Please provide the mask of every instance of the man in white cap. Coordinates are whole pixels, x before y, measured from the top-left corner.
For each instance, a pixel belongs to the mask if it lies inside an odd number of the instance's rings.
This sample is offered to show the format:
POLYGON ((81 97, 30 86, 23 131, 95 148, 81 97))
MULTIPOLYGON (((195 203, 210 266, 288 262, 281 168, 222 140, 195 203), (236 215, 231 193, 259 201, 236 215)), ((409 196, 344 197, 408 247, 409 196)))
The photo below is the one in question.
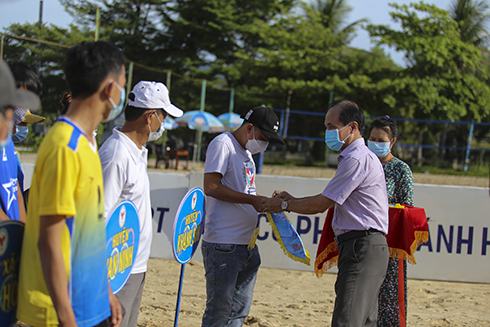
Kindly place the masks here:
POLYGON ((17 89, 13 75, 5 62, 0 61, 0 153, 1 157, 0 164, 0 201, 0 221, 10 219, 25 222, 26 216, 22 194, 22 182, 23 176, 18 157, 12 140, 8 133, 12 124, 13 108, 23 106, 35 109, 39 108, 40 104, 39 97, 30 91, 17 89))
POLYGON ((109 218, 108 213, 120 200, 131 200, 135 205, 139 213, 140 229, 139 247, 129 279, 117 296, 123 308, 123 318, 122 327, 136 327, 150 251, 152 235, 152 219, 149 180, 147 174, 147 150, 144 146, 145 142, 157 140, 164 131, 164 121, 167 114, 176 117, 182 116, 182 110, 171 104, 166 86, 159 82, 141 81, 134 86, 129 96, 128 105, 125 110, 125 123, 121 128, 115 127, 112 134, 100 148, 99 153, 103 169, 104 183, 104 195, 106 223, 109 218))

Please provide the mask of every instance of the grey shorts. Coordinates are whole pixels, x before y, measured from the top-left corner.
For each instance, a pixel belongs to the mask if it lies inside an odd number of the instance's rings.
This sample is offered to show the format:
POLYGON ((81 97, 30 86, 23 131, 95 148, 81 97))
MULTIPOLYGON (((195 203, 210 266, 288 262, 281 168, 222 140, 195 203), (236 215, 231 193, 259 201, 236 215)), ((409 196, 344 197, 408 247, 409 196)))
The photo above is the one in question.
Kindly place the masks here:
POLYGON ((146 273, 140 273, 138 274, 131 274, 127 282, 124 286, 116 295, 121 305, 123 316, 123 320, 120 326, 123 327, 137 327, 137 324, 141 300, 145 282, 146 273))

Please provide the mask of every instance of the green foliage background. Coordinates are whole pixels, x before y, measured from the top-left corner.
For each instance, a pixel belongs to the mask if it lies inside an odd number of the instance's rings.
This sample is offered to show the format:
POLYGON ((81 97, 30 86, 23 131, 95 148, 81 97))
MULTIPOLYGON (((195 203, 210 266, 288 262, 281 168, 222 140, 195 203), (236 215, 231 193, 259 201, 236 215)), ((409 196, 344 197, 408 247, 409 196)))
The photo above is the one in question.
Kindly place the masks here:
MULTIPOLYGON (((228 111, 230 88, 235 88, 235 112, 241 113, 251 107, 264 104, 273 108, 285 109, 289 91, 291 109, 308 112, 326 112, 332 91, 335 98, 349 98, 360 102, 368 116, 388 115, 395 117, 442 120, 484 122, 489 120, 490 106, 488 34, 483 23, 488 18, 486 1, 479 1, 477 10, 459 6, 463 1, 454 1, 450 12, 422 2, 406 6, 392 5, 391 16, 395 27, 380 25, 364 25, 375 45, 369 52, 349 46, 356 29, 363 27, 364 20, 347 24, 346 19, 349 9, 346 0, 319 0, 310 4, 292 0, 59 0, 74 19, 68 29, 48 24, 12 24, 5 32, 12 35, 50 41, 64 46, 56 46, 5 36, 4 59, 22 61, 37 68, 42 81, 42 113, 52 121, 61 111, 60 96, 68 90, 63 74, 63 59, 68 46, 94 39, 96 8, 101 10, 100 38, 118 46, 130 61, 135 62, 132 85, 143 79, 166 82, 166 71, 171 71, 171 100, 186 111, 196 110, 200 107, 201 79, 207 79, 206 110, 217 115, 228 111), (388 46, 404 53, 406 68, 395 64, 384 51, 388 46)), ((469 136, 467 126, 399 123, 403 143, 435 144, 465 147, 469 136)), ((323 138, 324 133, 323 121, 319 116, 291 115, 289 135, 323 138)), ((427 150, 410 152, 406 148, 400 155, 420 164, 429 160, 440 165, 462 159, 463 152, 427 150)), ((323 160, 325 144, 289 140, 289 150, 305 149, 311 160, 323 160)), ((482 147, 489 143, 489 134, 485 128, 476 128, 475 140, 482 147)), ((192 140, 193 134, 188 131, 175 131, 177 135, 192 140)), ((484 154, 479 157, 480 163, 486 160, 484 154)))

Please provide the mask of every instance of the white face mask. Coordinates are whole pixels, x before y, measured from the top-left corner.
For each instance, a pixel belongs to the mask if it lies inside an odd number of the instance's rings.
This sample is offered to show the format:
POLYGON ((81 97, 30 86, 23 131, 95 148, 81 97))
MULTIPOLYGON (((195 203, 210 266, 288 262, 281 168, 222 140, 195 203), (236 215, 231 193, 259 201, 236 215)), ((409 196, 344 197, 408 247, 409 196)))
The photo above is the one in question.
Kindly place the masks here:
MULTIPOLYGON (((252 153, 252 154, 256 154, 265 151, 267 148, 269 143, 268 141, 258 140, 255 139, 254 130, 254 128, 252 128, 253 132, 253 139, 251 140, 249 139, 246 144, 246 149, 252 153)), ((247 132, 247 136, 248 138, 248 134, 247 132)))
POLYGON ((159 122, 160 122, 160 126, 158 130, 154 132, 152 131, 151 130, 151 126, 149 122, 148 125, 150 132, 149 136, 148 141, 154 141, 160 138, 165 130, 164 126, 164 122, 163 124, 158 117, 158 113, 156 116, 159 122))

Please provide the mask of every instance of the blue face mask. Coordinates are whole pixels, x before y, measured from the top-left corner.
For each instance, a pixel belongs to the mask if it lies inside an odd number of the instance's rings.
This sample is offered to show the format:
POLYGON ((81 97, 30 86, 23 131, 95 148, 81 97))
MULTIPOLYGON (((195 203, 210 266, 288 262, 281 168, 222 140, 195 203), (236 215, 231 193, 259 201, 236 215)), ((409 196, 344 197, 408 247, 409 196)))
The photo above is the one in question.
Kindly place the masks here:
POLYGON ((17 126, 16 129, 16 133, 10 136, 12 137, 13 143, 18 143, 22 142, 26 139, 28 132, 28 127, 26 126, 17 126))
POLYGON ((390 149, 390 142, 377 142, 368 140, 368 148, 380 158, 382 158, 389 154, 391 150, 390 149))
POLYGON ((118 117, 121 113, 123 109, 126 95, 125 94, 125 89, 120 87, 116 82, 113 82, 116 86, 121 92, 120 103, 116 107, 116 105, 113 100, 109 97, 108 99, 111 104, 113 107, 110 112, 107 118, 102 120, 103 123, 113 120, 118 117))
POLYGON ((325 137, 325 142, 330 149, 335 151, 339 151, 344 144, 346 139, 350 137, 352 133, 351 133, 345 138, 341 141, 339 138, 339 132, 346 127, 350 125, 350 123, 340 129, 330 130, 326 130, 325 137))

